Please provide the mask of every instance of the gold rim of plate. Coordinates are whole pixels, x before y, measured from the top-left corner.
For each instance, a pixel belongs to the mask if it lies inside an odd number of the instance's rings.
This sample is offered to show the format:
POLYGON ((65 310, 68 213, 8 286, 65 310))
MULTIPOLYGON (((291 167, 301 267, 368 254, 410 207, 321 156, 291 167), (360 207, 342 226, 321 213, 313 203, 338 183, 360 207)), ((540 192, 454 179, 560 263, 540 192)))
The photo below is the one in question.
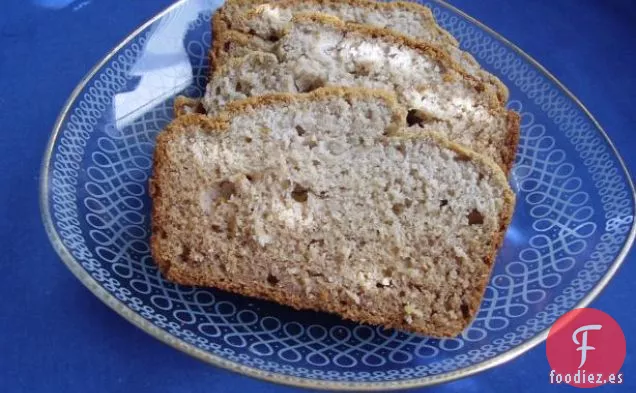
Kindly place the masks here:
MULTIPOLYGON (((81 266, 62 242, 53 224, 48 203, 49 185, 49 168, 55 142, 71 107, 83 89, 94 76, 116 53, 144 30, 170 12, 189 0, 180 0, 153 17, 130 34, 90 70, 74 89, 57 118, 43 158, 40 174, 40 185, 39 200, 42 219, 48 236, 55 250, 68 268, 91 292, 117 313, 142 330, 166 344, 207 363, 245 375, 272 382, 298 387, 329 390, 385 391, 429 386, 452 381, 477 374, 507 362, 516 358, 543 342, 547 338, 549 327, 522 344, 483 362, 447 373, 402 381, 378 382, 347 382, 314 380, 269 372, 235 363, 207 352, 174 337, 153 325, 102 288, 81 266)), ((576 96, 572 93, 553 75, 529 55, 498 33, 484 24, 443 0, 434 0, 448 9, 459 15, 493 36, 531 64, 560 89, 569 98, 576 103, 594 125, 610 147, 624 172, 632 194, 632 200, 636 202, 636 192, 629 172, 622 158, 604 129, 576 96)), ((586 307, 599 295, 619 269, 626 257, 636 237, 636 223, 632 223, 629 235, 617 257, 597 284, 574 308, 586 307)))

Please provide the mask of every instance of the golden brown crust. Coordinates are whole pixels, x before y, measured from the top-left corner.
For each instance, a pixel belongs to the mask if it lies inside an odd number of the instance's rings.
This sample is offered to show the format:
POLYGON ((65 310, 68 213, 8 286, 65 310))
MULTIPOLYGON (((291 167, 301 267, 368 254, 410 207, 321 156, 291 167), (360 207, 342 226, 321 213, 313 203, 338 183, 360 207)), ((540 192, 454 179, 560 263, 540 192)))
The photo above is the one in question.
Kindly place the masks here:
POLYGON ((507 132, 501 154, 504 172, 508 175, 513 168, 515 160, 520 137, 520 118, 518 113, 509 109, 507 112, 507 132))
POLYGON ((174 116, 177 117, 190 113, 199 113, 204 114, 205 110, 200 99, 196 99, 183 96, 177 96, 174 101, 173 106, 174 116))
MULTIPOLYGON (((504 206, 500 214, 500 231, 495 234, 488 255, 483 259, 489 273, 480 278, 476 287, 465 300, 468 309, 464 314, 463 324, 452 326, 440 326, 432 322, 423 326, 414 326, 405 322, 402 315, 379 315, 358 309, 354 310, 331 298, 333 295, 325 291, 316 300, 298 296, 283 289, 257 282, 244 283, 231 281, 224 276, 212 277, 186 268, 181 264, 173 264, 168 255, 163 253, 161 243, 164 237, 161 211, 168 202, 163 200, 160 187, 162 174, 170 170, 170 160, 167 154, 167 146, 178 134, 190 132, 191 128, 213 132, 226 132, 229 128, 229 118, 238 113, 251 110, 264 105, 289 104, 298 100, 306 100, 337 96, 344 97, 349 100, 358 97, 380 97, 393 106, 397 106, 394 96, 387 92, 355 88, 323 88, 307 94, 274 94, 252 98, 230 104, 225 115, 215 118, 193 113, 187 113, 171 122, 162 133, 158 136, 153 165, 153 175, 150 181, 150 195, 153 201, 151 248, 152 255, 163 275, 169 280, 185 285, 212 286, 240 294, 274 301, 299 309, 306 309, 336 313, 347 319, 441 337, 452 337, 460 333, 475 317, 483 296, 497 252, 501 245, 514 209, 515 197, 507 182, 505 175, 493 160, 459 145, 436 133, 414 134, 406 132, 394 134, 392 138, 427 138, 432 139, 441 146, 469 158, 485 169, 504 191, 504 206)), ((396 111, 396 121, 403 125, 404 117, 396 111)))
POLYGON ((222 46, 219 48, 219 38, 223 36, 223 32, 229 30, 227 23, 224 21, 223 6, 214 13, 211 22, 212 37, 213 39, 211 47, 208 52, 209 68, 208 72, 210 77, 212 76, 217 66, 217 53, 222 50, 222 46))

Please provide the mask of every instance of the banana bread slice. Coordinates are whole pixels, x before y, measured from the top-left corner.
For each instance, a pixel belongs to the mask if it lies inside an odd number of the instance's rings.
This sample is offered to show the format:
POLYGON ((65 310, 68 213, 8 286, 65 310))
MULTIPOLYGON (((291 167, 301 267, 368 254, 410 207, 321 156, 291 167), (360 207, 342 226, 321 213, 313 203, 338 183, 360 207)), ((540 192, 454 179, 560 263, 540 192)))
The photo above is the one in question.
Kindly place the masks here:
POLYGON ((384 28, 413 39, 421 40, 435 45, 449 54, 454 61, 476 79, 495 85, 501 103, 507 102, 509 93, 505 85, 495 76, 483 70, 471 54, 460 49, 457 42, 449 33, 438 26, 429 8, 415 3, 405 2, 380 2, 368 0, 343 1, 337 0, 290 0, 274 1, 252 0, 229 0, 217 12, 213 20, 214 40, 211 53, 211 69, 220 66, 227 56, 239 56, 248 48, 260 50, 272 44, 285 32, 295 13, 321 13, 336 17, 346 22, 353 22, 379 28, 384 28), (230 33, 250 33, 249 35, 230 33))
POLYGON ((214 35, 230 29, 248 33, 251 28, 246 18, 247 13, 257 7, 265 5, 295 12, 318 12, 327 13, 345 20, 365 24, 369 24, 398 31, 404 34, 441 44, 457 46, 458 44, 454 37, 437 24, 429 8, 412 2, 379 2, 371 0, 351 0, 345 1, 333 0, 227 0, 216 12, 212 20, 212 28, 214 35))
POLYGON ((249 296, 272 300, 295 308, 331 312, 352 320, 442 337, 458 335, 471 321, 477 312, 498 250, 511 217, 515 198, 501 169, 492 160, 459 146, 434 133, 415 135, 400 132, 404 115, 390 93, 343 89, 320 89, 311 93, 267 95, 229 104, 218 119, 198 114, 185 114, 175 120, 158 136, 150 189, 153 203, 151 244, 154 258, 166 278, 181 284, 211 286, 249 296))
POLYGON ((496 97, 496 87, 476 80, 466 73, 442 51, 437 47, 395 35, 383 29, 364 27, 319 14, 297 14, 291 27, 278 41, 270 53, 251 51, 244 57, 230 59, 215 72, 208 85, 203 104, 208 114, 215 115, 230 101, 275 92, 306 92, 322 86, 352 86, 390 90, 397 93, 399 103, 408 110, 407 121, 415 130, 440 132, 453 141, 491 157, 508 173, 513 164, 519 135, 518 117, 516 113, 506 111, 496 97))

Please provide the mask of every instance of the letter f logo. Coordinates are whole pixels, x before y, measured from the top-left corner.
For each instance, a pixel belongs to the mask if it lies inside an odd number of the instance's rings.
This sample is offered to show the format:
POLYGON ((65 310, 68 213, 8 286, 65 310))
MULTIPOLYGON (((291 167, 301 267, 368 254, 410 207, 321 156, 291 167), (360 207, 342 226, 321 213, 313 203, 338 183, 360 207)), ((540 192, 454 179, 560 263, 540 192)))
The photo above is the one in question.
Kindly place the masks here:
POLYGON ((586 355, 588 350, 594 350, 597 348, 587 345, 588 331, 591 330, 601 330, 602 325, 585 325, 575 330, 572 336, 572 339, 575 344, 580 345, 577 349, 577 351, 581 351, 581 362, 578 368, 580 369, 586 362, 586 355), (582 342, 578 342, 577 335, 582 331, 582 342))

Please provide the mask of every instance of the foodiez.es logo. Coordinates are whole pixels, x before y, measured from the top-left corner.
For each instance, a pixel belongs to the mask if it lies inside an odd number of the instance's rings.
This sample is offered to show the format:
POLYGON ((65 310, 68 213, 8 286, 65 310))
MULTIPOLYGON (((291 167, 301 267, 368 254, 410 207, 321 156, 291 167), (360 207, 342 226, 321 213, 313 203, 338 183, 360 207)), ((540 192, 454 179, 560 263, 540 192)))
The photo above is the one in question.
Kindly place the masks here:
POLYGON ((548 382, 555 384, 561 384, 565 383, 577 387, 586 388, 600 386, 604 384, 623 384, 623 375, 620 371, 626 355, 626 344, 624 335, 618 323, 610 316, 599 310, 588 308, 583 308, 570 311, 560 318, 550 329, 547 341, 547 356, 551 369, 548 382))

